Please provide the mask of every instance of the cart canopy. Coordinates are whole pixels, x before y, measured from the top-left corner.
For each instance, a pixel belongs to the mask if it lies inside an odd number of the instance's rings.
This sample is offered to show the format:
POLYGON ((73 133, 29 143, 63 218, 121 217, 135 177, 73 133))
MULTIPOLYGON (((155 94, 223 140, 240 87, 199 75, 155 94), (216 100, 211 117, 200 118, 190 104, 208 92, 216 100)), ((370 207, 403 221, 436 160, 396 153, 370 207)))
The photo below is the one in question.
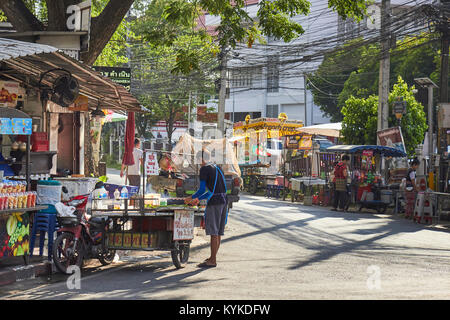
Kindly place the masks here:
POLYGON ((316 135, 321 135, 331 137, 335 137, 339 138, 340 137, 340 133, 342 129, 342 123, 340 122, 338 123, 331 123, 316 125, 299 128, 297 130, 298 132, 307 134, 316 135))
POLYGON ((398 149, 393 148, 384 146, 372 145, 338 145, 332 146, 326 149, 327 152, 331 152, 350 153, 350 154, 362 152, 365 150, 370 150, 374 152, 374 154, 379 154, 386 157, 407 157, 406 153, 398 149))

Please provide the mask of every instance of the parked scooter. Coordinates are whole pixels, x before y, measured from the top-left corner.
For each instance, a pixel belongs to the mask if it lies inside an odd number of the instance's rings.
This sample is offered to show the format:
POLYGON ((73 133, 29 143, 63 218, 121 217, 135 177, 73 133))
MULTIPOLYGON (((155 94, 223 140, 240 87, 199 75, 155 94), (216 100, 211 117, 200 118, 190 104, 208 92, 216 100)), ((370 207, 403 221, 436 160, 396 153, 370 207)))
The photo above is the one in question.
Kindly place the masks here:
MULTIPOLYGON (((108 250, 106 246, 106 236, 111 224, 110 220, 106 218, 94 217, 89 218, 86 214, 86 210, 90 194, 73 197, 65 205, 75 207, 74 217, 58 217, 58 221, 61 227, 57 232, 59 234, 54 243, 53 248, 53 258, 56 268, 61 272, 65 274, 71 274, 68 270, 69 266, 78 266, 81 270, 84 259, 98 259, 104 266, 112 263, 116 253, 116 250, 108 250)), ((103 187, 103 183, 96 184, 96 189, 103 187)))

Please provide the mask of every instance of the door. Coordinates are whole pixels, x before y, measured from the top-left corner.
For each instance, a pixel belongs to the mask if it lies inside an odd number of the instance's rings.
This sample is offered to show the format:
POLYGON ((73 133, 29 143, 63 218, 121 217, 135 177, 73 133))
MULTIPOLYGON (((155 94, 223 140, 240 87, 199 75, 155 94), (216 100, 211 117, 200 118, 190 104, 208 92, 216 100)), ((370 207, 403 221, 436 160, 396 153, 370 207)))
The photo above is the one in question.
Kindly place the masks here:
POLYGON ((79 169, 79 122, 79 118, 78 114, 70 113, 60 113, 58 123, 58 146, 57 165, 58 171, 69 170, 71 174, 78 173, 79 169))

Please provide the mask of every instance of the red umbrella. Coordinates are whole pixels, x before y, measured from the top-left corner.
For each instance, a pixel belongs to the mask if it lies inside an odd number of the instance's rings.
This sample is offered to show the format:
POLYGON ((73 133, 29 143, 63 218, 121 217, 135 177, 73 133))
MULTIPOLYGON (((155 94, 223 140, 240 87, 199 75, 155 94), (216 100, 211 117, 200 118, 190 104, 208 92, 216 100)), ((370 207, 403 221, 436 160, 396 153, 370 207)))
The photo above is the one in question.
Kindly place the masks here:
POLYGON ((134 112, 128 112, 128 117, 126 125, 125 146, 125 150, 123 158, 122 164, 127 165, 129 166, 134 164, 133 149, 134 151, 135 129, 135 116, 134 112))

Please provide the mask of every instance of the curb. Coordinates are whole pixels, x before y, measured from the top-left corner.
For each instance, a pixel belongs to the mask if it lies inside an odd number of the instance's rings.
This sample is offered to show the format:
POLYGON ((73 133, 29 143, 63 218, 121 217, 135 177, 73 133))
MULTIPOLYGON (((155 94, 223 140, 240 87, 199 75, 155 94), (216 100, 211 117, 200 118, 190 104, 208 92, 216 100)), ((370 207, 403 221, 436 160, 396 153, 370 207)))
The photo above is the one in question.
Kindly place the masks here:
POLYGON ((54 270, 52 262, 38 262, 40 263, 35 263, 27 265, 20 265, 16 266, 8 267, 0 271, 0 286, 8 285, 16 282, 21 281, 33 279, 41 276, 48 275, 49 268, 52 268, 52 274, 54 270))

